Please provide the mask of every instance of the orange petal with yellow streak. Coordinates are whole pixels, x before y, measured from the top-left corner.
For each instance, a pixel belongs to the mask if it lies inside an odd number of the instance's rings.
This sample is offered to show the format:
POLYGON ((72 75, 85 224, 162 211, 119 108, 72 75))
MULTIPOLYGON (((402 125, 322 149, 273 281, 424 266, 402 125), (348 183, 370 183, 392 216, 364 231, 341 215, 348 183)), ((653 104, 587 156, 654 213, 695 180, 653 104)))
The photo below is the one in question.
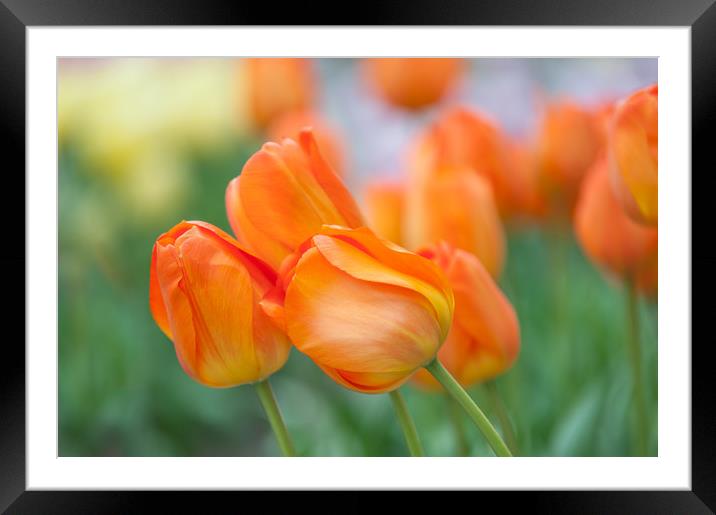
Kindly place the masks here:
POLYGON ((288 332, 294 345, 320 365, 351 372, 368 372, 373 373, 396 372, 408 375, 434 357, 441 342, 441 330, 431 305, 423 296, 409 289, 386 284, 368 282, 355 278, 332 265, 316 248, 307 251, 300 260, 286 294, 285 307, 288 332))

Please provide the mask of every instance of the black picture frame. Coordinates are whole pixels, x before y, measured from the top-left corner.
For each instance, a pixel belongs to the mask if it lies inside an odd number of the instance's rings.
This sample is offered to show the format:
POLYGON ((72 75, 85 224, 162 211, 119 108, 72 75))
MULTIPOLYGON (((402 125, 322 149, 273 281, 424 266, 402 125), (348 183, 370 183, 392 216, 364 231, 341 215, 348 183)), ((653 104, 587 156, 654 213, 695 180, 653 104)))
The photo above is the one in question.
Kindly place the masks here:
MULTIPOLYGON (((716 508, 716 410, 714 377, 709 352, 714 340, 706 330, 711 303, 696 301, 700 292, 705 300, 713 290, 716 254, 709 250, 711 212, 705 206, 711 193, 716 159, 708 129, 716 120, 716 6, 713 0, 613 0, 598 2, 591 0, 534 0, 444 1, 381 2, 351 10, 349 4, 327 6, 296 4, 278 7, 259 2, 217 2, 209 0, 0 0, 0 125, 5 182, 2 263, 5 297, 4 326, 17 328, 25 316, 26 249, 25 244, 25 162, 25 112, 26 28, 30 26, 95 25, 278 25, 301 22, 311 25, 518 25, 691 26, 692 118, 692 169, 702 170, 698 176, 692 173, 692 275, 692 342, 668 342, 674 345, 692 345, 692 491, 494 492, 464 492, 459 495, 479 496, 481 506, 496 504, 502 509, 516 507, 527 501, 531 511, 557 513, 713 513, 716 508), (23 213, 23 223, 19 223, 17 213, 23 213)), ((190 511, 194 506, 208 506, 191 493, 25 491, 25 350, 19 338, 6 337, 3 346, 3 368, 0 377, 0 508, 10 513, 131 513, 147 511, 158 496, 164 512, 190 511)), ((376 505, 375 492, 352 492, 341 498, 342 511, 365 511, 376 505)), ((223 500, 234 506, 238 495, 245 503, 257 494, 246 492, 216 494, 211 506, 219 506, 223 500)), ((422 492, 410 495, 410 502, 425 504, 422 492)), ((292 504, 304 494, 290 495, 292 504)), ((274 502, 288 497, 271 494, 274 502)), ((25 324, 20 331, 24 341, 25 324)))

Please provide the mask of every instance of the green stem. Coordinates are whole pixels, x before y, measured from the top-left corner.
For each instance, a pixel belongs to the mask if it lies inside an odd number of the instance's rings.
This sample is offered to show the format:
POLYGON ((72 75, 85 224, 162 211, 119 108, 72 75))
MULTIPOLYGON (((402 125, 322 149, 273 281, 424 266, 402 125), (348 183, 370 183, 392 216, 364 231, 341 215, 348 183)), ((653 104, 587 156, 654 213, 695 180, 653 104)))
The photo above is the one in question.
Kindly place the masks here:
POLYGON ((629 333, 628 342, 631 361, 634 399, 636 412, 637 426, 637 447, 638 455, 643 456, 647 455, 647 424, 646 403, 643 385, 639 323, 638 300, 637 292, 633 282, 629 281, 627 285, 627 307, 629 323, 629 333))
POLYGON ((446 398, 455 435, 457 442, 457 456, 468 456, 470 451, 470 446, 465 433, 462 421, 462 408, 456 400, 450 396, 447 396, 446 398))
POLYGON ((443 366, 436 358, 425 367, 447 391, 462 407, 478 428, 482 433, 497 456, 506 457, 511 456, 510 450, 504 442, 489 420, 472 399, 448 371, 443 366))
POLYGON ((254 385, 264 410, 268 418, 280 448, 284 456, 291 457, 296 456, 292 441, 282 416, 273 391, 268 379, 266 379, 254 385))
POLYGON ((495 380, 485 383, 485 387, 489 394, 492 402, 495 413, 500 423, 501 428, 508 445, 514 456, 518 454, 518 450, 517 443, 513 427, 510 419, 501 396, 497 388, 495 380))
POLYGON ((390 391, 390 397, 403 432, 407 445, 412 456, 420 457, 424 456, 424 452, 418 436, 415 424, 408 410, 407 405, 401 393, 397 390, 390 391))

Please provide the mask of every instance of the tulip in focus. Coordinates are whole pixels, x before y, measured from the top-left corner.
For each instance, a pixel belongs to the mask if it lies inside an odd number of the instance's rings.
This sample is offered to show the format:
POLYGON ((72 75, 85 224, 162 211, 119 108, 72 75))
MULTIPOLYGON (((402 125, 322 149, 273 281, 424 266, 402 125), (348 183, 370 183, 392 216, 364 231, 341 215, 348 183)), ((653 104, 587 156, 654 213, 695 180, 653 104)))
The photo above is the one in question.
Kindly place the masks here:
POLYGON ((598 120, 593 113, 571 101, 565 101, 549 105, 542 120, 537 143, 537 156, 541 183, 547 197, 558 203, 559 209, 570 211, 573 207, 580 184, 584 176, 597 157, 603 142, 598 120))
POLYGON ((314 100, 316 85, 316 79, 310 59, 292 58, 251 58, 243 61, 239 66, 238 75, 245 83, 246 93, 249 106, 249 113, 255 125, 260 128, 265 128, 274 120, 285 113, 310 107, 314 100))
POLYGON ((261 381, 281 368, 287 360, 291 345, 285 334, 271 320, 262 307, 262 300, 273 289, 276 278, 275 272, 263 262, 250 254, 226 233, 208 223, 198 222, 181 222, 157 239, 153 249, 150 273, 150 308, 157 325, 173 341, 179 362, 189 376, 206 386, 226 387, 261 381))
POLYGON ((290 272, 284 307, 288 335, 298 350, 306 354, 333 380, 349 389, 365 393, 384 393, 398 388, 418 369, 430 363, 435 357, 451 326, 454 304, 452 291, 445 276, 436 265, 429 260, 379 238, 367 228, 349 229, 326 225, 310 242, 297 259, 295 269, 290 272))
POLYGON ((593 166, 583 184, 575 212, 575 231, 584 251, 593 262, 610 274, 623 280, 634 281, 640 288, 649 292, 655 290, 658 253, 658 229, 639 224, 631 219, 625 212, 615 196, 609 182, 607 160, 603 156, 593 166))
POLYGON ((398 107, 409 109, 419 109, 433 104, 445 97, 456 84, 462 75, 466 64, 461 59, 447 58, 374 58, 364 60, 364 71, 369 82, 386 101, 398 107))
POLYGON ((342 177, 345 173, 345 163, 343 147, 339 133, 315 112, 304 110, 287 112, 275 120, 268 128, 267 135, 271 141, 281 141, 288 137, 298 142, 300 131, 305 128, 311 128, 319 148, 331 167, 342 177))
MULTIPOLYGON (((490 275, 474 255, 442 242, 432 247, 424 250, 419 253, 432 260, 443 270, 453 290, 455 298, 455 312, 452 326, 445 342, 438 352, 438 359, 464 388, 493 378, 509 369, 517 358, 520 347, 520 335, 518 319, 512 306, 490 275)), ((419 386, 428 389, 440 389, 439 383, 425 370, 419 370, 413 378, 419 386)))
POLYGON ((382 238, 401 245, 403 241, 402 228, 405 191, 404 185, 399 182, 375 181, 368 184, 365 190, 364 197, 365 211, 368 225, 376 234, 382 238))
POLYGON ((637 91, 616 107, 609 136, 610 176, 617 197, 629 215, 636 221, 650 225, 656 225, 658 217, 658 86, 654 85, 637 91))
POLYGON ((468 168, 443 167, 433 170, 423 177, 421 182, 416 181, 410 184, 406 202, 405 239, 408 248, 419 249, 442 240, 475 254, 493 277, 498 277, 503 267, 505 256, 505 240, 504 231, 490 185, 485 179, 468 168))
POLYGON ((322 156, 312 132, 306 128, 300 132, 298 140, 286 139, 279 143, 267 143, 247 161, 243 168, 241 175, 231 181, 226 192, 226 204, 229 221, 237 239, 253 253, 277 270, 284 259, 320 230, 323 224, 333 224, 354 228, 364 225, 362 217, 354 200, 341 180, 322 156))

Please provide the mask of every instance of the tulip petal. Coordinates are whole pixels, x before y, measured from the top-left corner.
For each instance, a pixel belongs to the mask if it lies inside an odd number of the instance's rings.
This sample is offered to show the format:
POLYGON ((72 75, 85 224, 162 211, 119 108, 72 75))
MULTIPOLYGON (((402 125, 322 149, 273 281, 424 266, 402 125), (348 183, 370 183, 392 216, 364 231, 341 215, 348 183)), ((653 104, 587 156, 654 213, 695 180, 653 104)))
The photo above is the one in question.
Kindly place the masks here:
POLYGON ((624 195, 620 186, 616 187, 619 195, 636 219, 653 225, 658 221, 658 88, 655 86, 638 91, 617 108, 611 134, 611 156, 616 173, 617 183, 622 181, 631 195, 624 195), (634 208, 636 204, 636 213, 632 212, 634 208))
POLYGON ((246 215, 256 229, 290 249, 296 248, 313 233, 317 231, 326 219, 339 222, 329 202, 308 171, 308 164, 295 143, 290 140, 285 140, 282 146, 268 143, 248 160, 239 178, 241 182, 240 197, 246 215))
POLYGON ((493 354, 505 361, 512 361, 516 356, 519 349, 519 324, 514 309, 482 264, 460 249, 456 249, 455 254, 458 258, 451 263, 449 274, 456 298, 454 324, 471 337, 475 343, 488 354, 493 354))
POLYGON ((658 252, 658 228, 642 224, 630 218, 619 202, 609 182, 609 172, 607 160, 602 158, 595 163, 582 184, 574 218, 574 228, 579 241, 586 255, 595 263, 609 272, 623 279, 633 279, 636 273, 656 259, 658 252))
POLYGON ((214 225, 201 221, 183 221, 158 238, 157 242, 161 244, 172 244, 180 237, 187 232, 193 229, 197 229, 205 236, 227 244, 226 249, 236 257, 241 260, 242 264, 246 266, 254 280, 263 292, 271 288, 275 282, 277 277, 275 271, 266 263, 252 254, 236 240, 224 231, 214 225))
POLYGON ((392 242, 378 238, 370 229, 363 227, 355 229, 326 225, 321 229, 320 234, 335 237, 352 243, 389 267, 415 277, 429 284, 438 290, 444 293, 446 297, 452 298, 450 284, 442 272, 432 263, 428 260, 424 259, 392 242))
POLYGON ((157 276, 156 265, 157 267, 157 249, 155 245, 152 252, 152 256, 150 268, 150 288, 149 292, 150 310, 155 321, 164 334, 170 339, 172 339, 171 331, 167 311, 162 298, 161 290, 157 276))
MULTIPOLYGON (((383 261, 379 261, 373 256, 337 237, 333 237, 325 235, 318 235, 313 238, 314 245, 319 251, 332 265, 355 278, 367 281, 403 287, 421 293, 434 307, 435 315, 439 317, 441 328, 445 328, 444 339, 450 324, 450 315, 452 311, 449 300, 449 296, 429 283, 408 274, 399 272, 402 268, 392 268, 383 261)), ((384 255, 395 253, 404 261, 414 261, 423 260, 428 266, 433 264, 414 254, 402 253, 388 249, 388 252, 379 252, 384 255)), ((375 251, 385 247, 375 246, 375 251)))
POLYGON ((340 214, 345 222, 340 224, 349 227, 358 227, 363 225, 363 220, 355 200, 337 174, 330 166, 321 153, 311 129, 303 129, 299 135, 299 143, 308 157, 310 168, 316 180, 340 214))
POLYGON ((290 249, 294 249, 320 230, 321 225, 325 223, 354 226, 361 221, 357 209, 344 185, 320 157, 314 141, 310 138, 306 143, 308 156, 295 141, 286 138, 281 145, 268 143, 248 160, 239 178, 241 185, 239 193, 245 214, 257 231, 290 249))
POLYGON ((371 283, 357 279, 333 266, 317 249, 312 248, 303 255, 297 266, 296 273, 286 293, 285 308, 288 333, 295 346, 321 365, 349 372, 409 372, 425 364, 426 359, 434 356, 442 340, 441 329, 434 315, 432 306, 422 295, 408 289, 387 284, 371 283))
POLYGON ((426 180, 418 202, 422 209, 413 216, 409 222, 411 228, 410 239, 411 248, 420 248, 444 239, 456 247, 464 249, 475 254, 494 277, 499 277, 504 261, 505 251, 504 231, 489 183, 485 179, 466 168, 444 168, 439 170, 434 170, 426 180), (436 203, 435 199, 450 199, 436 203))
POLYGON ((160 285, 162 297, 165 306, 169 306, 167 313, 169 332, 172 336, 177 357, 183 369, 192 377, 197 378, 196 361, 198 344, 194 329, 192 311, 183 287, 183 273, 176 247, 172 245, 160 245, 156 246, 157 254, 157 281, 160 285))
POLYGON ((247 216, 241 199, 240 190, 240 176, 233 179, 229 184, 226 191, 226 202, 227 215, 232 229, 238 241, 246 246, 254 253, 259 256, 275 269, 279 268, 283 259, 292 252, 290 248, 273 239, 267 237, 253 225, 247 216))
POLYGON ((379 394, 394 390, 407 381, 412 376, 402 371, 398 372, 385 372, 381 373, 371 372, 352 372, 319 365, 321 369, 335 381, 345 387, 365 393, 379 394))
POLYGON ((445 351, 437 353, 443 364, 450 363, 452 368, 451 372, 463 385, 467 386, 490 379, 507 370, 512 363, 515 356, 507 357, 503 349, 487 340, 488 336, 476 337, 474 333, 465 329, 461 325, 456 323, 453 327, 445 345, 445 351), (446 347, 449 342, 450 346, 446 347))
POLYGON ((378 182, 373 182, 366 188, 364 197, 366 213, 371 229, 382 238, 402 245, 402 227, 404 219, 403 213, 405 198, 405 185, 400 183, 378 182))

